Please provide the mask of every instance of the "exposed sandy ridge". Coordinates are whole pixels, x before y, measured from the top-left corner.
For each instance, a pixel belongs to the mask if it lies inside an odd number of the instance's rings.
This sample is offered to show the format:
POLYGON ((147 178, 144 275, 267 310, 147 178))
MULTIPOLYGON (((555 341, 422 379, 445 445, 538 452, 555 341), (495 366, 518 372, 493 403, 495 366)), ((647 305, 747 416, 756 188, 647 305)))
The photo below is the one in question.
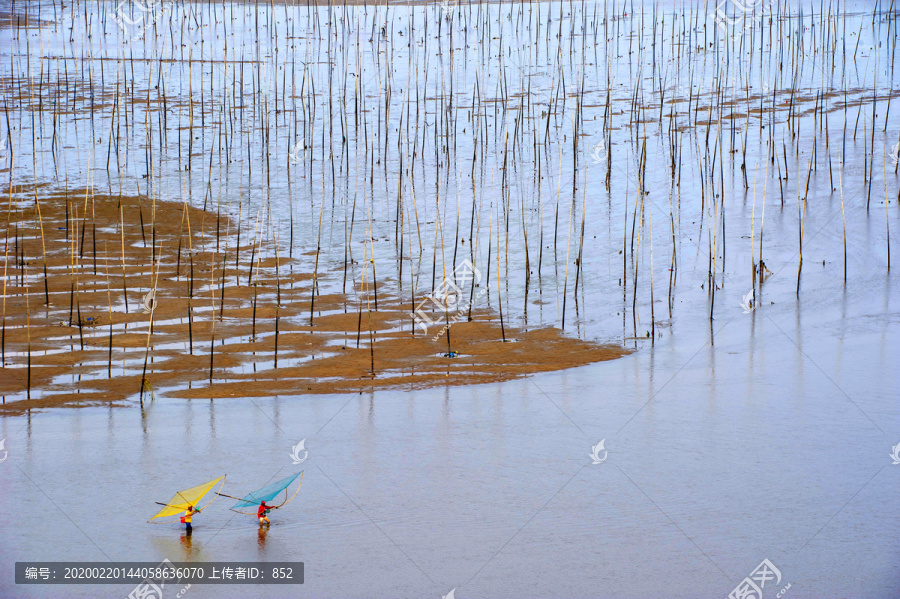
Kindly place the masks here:
POLYGON ((473 310, 471 323, 464 320, 451 325, 451 350, 460 355, 449 358, 446 335, 434 340, 441 326, 413 334, 408 289, 402 301, 392 281, 378 281, 377 310, 371 287, 335 293, 323 280, 322 266, 311 327, 312 274, 302 256, 275 258, 270 242, 258 239, 254 250, 254 222, 243 223, 238 254, 236 223, 224 216, 175 202, 86 194, 84 190, 39 196, 40 220, 31 190, 17 189, 10 214, 3 221, 7 258, 3 348, 6 356, 0 375, 0 394, 6 397, 0 413, 19 413, 26 409, 118 402, 137 399, 147 356, 145 401, 166 396, 210 398, 353 392, 389 387, 416 388, 509 380, 537 372, 558 370, 622 356, 628 350, 567 337, 555 329, 519 330, 506 326, 504 344, 498 316, 485 309, 473 310), (140 302, 156 280, 157 287, 149 354, 146 349, 151 315, 143 313, 140 302), (31 349, 31 399, 27 399, 29 344, 31 349), (46 247, 46 293, 43 253, 46 247))

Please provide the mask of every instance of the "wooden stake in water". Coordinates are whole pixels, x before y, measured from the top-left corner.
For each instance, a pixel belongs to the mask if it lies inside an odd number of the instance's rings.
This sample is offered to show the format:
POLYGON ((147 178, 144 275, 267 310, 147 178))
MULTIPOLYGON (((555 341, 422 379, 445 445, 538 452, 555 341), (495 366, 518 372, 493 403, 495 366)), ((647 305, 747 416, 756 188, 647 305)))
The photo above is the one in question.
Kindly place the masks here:
POLYGON ((113 321, 111 303, 111 292, 109 272, 109 255, 107 243, 104 243, 104 249, 106 260, 106 275, 109 316, 109 341, 108 364, 108 378, 111 378, 111 364, 113 341, 113 321))
POLYGON ((889 224, 889 219, 888 208, 889 200, 887 191, 886 170, 886 150, 883 146, 883 180, 885 197, 884 206, 885 204, 886 226, 886 240, 887 262, 887 271, 890 272, 890 247, 889 224))
POLYGON ((846 224, 843 193, 842 180, 842 169, 844 158, 843 152, 839 165, 839 184, 841 203, 842 225, 843 251, 844 265, 843 263, 844 283, 846 286, 847 278, 847 247, 846 224))
MULTIPOLYGON (((150 345, 155 309, 157 305, 156 294, 159 272, 159 258, 151 262, 151 279, 152 283, 151 288, 150 315, 148 326, 146 346, 141 380, 140 399, 141 406, 143 406, 143 397, 145 389, 151 389, 150 384, 146 377, 147 368, 150 351, 150 345), (155 273, 153 272, 154 268, 153 263, 155 263, 155 273)), ((163 248, 160 245, 160 254, 163 248)))
MULTIPOLYGON (((31 356, 30 316, 30 307, 29 298, 30 294, 26 285, 24 290, 26 305, 26 324, 27 346, 27 370, 26 393, 27 399, 31 399, 31 365, 32 361, 31 356)), ((23 268, 27 272, 27 264, 23 262, 23 268)))

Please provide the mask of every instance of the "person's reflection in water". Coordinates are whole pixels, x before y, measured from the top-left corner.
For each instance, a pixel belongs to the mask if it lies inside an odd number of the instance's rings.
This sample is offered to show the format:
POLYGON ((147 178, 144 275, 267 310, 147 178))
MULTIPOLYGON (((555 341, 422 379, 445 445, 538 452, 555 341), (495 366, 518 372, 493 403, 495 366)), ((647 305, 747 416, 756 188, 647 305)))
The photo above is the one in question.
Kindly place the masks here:
POLYGON ((192 530, 188 530, 181 535, 180 540, 182 547, 184 559, 183 561, 191 561, 192 556, 193 552, 192 539, 192 530))
POLYGON ((268 533, 269 527, 265 526, 260 526, 258 530, 258 550, 261 557, 265 556, 266 552, 266 537, 268 533))

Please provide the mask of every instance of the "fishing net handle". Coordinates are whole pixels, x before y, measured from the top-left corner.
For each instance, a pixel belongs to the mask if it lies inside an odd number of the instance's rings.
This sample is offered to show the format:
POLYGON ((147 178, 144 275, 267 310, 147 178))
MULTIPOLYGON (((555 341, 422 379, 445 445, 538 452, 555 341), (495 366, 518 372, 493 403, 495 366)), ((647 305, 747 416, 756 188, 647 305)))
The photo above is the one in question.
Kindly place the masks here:
POLYGON ((281 507, 285 505, 294 499, 298 493, 300 488, 302 485, 302 481, 304 473, 302 470, 300 476, 300 481, 297 486, 294 495, 287 499, 287 488, 285 491, 285 495, 286 499, 283 503, 276 506, 270 506, 276 509, 281 507))
MULTIPOLYGON (((207 507, 218 497, 218 493, 213 493, 211 498, 203 507, 198 509, 198 513, 207 507)), ((220 482, 219 491, 224 487, 224 483, 227 476, 227 474, 222 477, 220 482)), ((210 489, 211 492, 214 489, 210 489)))
MULTIPOLYGON (((254 516, 258 515, 258 512, 245 512, 232 508, 228 508, 232 511, 239 514, 248 515, 254 515, 254 516)), ((269 505, 265 506, 267 510, 277 509, 286 503, 287 499, 286 501, 276 506, 274 505, 269 505)), ((285 490, 285 497, 287 498, 287 490, 285 490)))

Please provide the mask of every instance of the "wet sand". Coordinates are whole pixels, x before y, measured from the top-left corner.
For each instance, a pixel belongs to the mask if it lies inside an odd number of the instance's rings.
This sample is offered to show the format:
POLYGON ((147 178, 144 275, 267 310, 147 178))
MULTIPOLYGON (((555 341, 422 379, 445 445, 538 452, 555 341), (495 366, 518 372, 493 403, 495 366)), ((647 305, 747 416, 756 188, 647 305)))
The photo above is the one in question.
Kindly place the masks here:
POLYGON ((569 337, 553 327, 524 330, 501 325, 497 313, 479 308, 450 326, 450 341, 441 331, 446 314, 429 314, 435 322, 424 335, 413 323, 408 289, 402 301, 393 280, 378 281, 377 289, 335 290, 328 285, 331 274, 320 265, 313 308, 313 275, 298 258, 276 257, 271 242, 262 240, 254 222, 242 229, 239 247, 235 219, 180 203, 86 193, 84 189, 61 194, 37 193, 38 202, 27 198, 33 190, 15 188, 5 234, 7 238, 3 320, 4 369, 0 370, 0 392, 5 397, 0 413, 13 414, 36 408, 114 404, 141 397, 146 401, 168 396, 191 398, 249 397, 352 392, 391 387, 407 389, 501 381, 617 358, 628 350, 569 337), (154 286, 156 303, 151 313, 144 313, 142 301, 154 286))

